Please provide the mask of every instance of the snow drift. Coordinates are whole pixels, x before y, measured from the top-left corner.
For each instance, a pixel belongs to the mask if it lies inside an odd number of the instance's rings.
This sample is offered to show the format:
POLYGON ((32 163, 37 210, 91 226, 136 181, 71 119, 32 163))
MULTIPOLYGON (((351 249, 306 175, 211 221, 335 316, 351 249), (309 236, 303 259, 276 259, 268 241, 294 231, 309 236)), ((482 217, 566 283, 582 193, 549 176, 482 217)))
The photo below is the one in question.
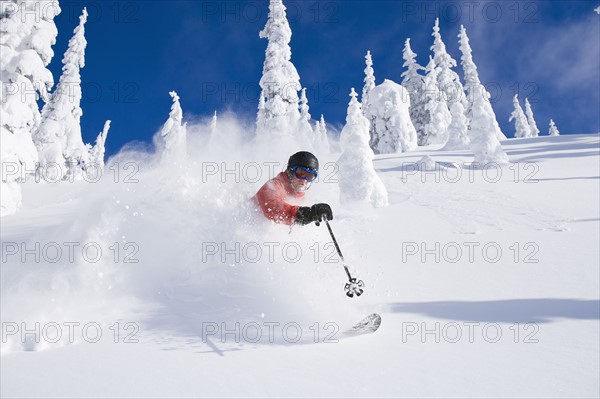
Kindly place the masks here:
MULTIPOLYGON (((42 193, 49 209, 68 199, 69 223, 42 225, 33 232, 24 224, 2 237, 4 245, 14 244, 25 249, 48 246, 48 256, 23 264, 20 249, 7 248, 18 253, 7 257, 2 269, 2 320, 28 323, 49 321, 64 322, 123 319, 140 321, 148 329, 186 336, 198 334, 202 322, 288 320, 300 323, 330 316, 354 318, 359 317, 347 305, 345 298, 330 287, 343 286, 344 274, 340 263, 323 263, 327 233, 313 225, 303 228, 274 225, 259 215, 251 198, 261 185, 284 168, 288 156, 276 149, 245 151, 230 147, 217 147, 209 144, 221 141, 235 142, 246 128, 226 114, 220 118, 216 129, 207 122, 188 126, 187 155, 175 162, 163 162, 162 155, 129 147, 109 160, 101 180, 94 183, 84 181, 56 184, 25 184, 25 190, 42 193), (52 263, 56 246, 63 252, 59 262, 52 263), (65 259, 70 244, 74 249, 74 261, 65 259), (56 237, 49 246, 48 237, 56 237)), ((329 202, 336 206, 335 191, 316 187, 309 194, 307 202, 329 202)), ((15 336, 2 351, 43 349, 49 344, 23 343, 15 336)), ((330 155, 320 157, 326 173, 330 155)), ((330 259, 332 248, 326 248, 330 259)))

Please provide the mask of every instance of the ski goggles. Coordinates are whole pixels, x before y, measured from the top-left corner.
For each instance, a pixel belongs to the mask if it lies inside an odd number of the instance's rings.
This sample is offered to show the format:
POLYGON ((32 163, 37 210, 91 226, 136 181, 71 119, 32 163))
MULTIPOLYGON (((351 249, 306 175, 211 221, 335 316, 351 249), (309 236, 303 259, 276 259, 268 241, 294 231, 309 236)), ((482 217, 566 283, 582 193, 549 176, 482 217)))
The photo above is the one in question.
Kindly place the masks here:
POLYGON ((298 166, 293 166, 291 169, 293 175, 297 178, 304 180, 308 182, 313 182, 318 176, 318 172, 314 169, 309 168, 302 166, 296 165, 298 166))

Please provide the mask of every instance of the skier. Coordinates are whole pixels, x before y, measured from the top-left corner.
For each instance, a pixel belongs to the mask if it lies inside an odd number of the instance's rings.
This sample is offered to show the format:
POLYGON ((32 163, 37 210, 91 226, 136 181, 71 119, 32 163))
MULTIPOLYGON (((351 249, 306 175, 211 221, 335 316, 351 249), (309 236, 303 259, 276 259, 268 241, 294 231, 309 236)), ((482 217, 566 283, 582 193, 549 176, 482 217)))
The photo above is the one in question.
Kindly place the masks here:
POLYGON ((280 172, 277 176, 265 183, 253 198, 258 204, 264 215, 269 219, 275 222, 290 225, 296 224, 305 225, 315 222, 319 223, 326 218, 331 221, 333 217, 331 208, 328 204, 322 203, 316 204, 309 207, 296 206, 289 203, 302 199, 314 180, 318 177, 319 164, 317 158, 310 152, 301 151, 290 157, 285 171, 280 172))

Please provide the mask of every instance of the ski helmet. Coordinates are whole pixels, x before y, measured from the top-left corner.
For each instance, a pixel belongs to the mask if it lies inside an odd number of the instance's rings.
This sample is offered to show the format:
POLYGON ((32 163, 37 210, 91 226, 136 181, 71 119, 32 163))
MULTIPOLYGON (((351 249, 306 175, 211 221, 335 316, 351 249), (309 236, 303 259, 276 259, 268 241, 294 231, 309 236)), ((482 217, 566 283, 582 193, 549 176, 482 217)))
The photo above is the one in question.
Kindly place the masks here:
POLYGON ((312 153, 304 151, 300 151, 302 152, 298 152, 290 157, 288 162, 287 169, 289 170, 295 166, 301 166, 312 169, 318 171, 319 167, 319 163, 317 158, 312 153))

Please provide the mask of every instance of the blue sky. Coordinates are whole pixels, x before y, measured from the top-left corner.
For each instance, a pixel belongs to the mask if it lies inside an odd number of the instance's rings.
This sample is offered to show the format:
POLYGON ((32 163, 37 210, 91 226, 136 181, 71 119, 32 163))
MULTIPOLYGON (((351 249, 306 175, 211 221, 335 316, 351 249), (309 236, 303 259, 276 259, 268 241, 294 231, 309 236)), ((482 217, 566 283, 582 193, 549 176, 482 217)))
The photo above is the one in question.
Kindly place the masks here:
MULTIPOLYGON (((307 90, 313 119, 324 114, 328 123, 341 126, 344 122, 351 87, 362 90, 364 74, 364 57, 367 50, 372 52, 377 83, 387 79, 401 82, 403 41, 409 36, 420 63, 425 66, 430 52, 432 27, 436 16, 440 18, 441 33, 450 54, 460 62, 457 34, 462 23, 467 29, 482 82, 488 86, 501 129, 511 138, 515 125, 508 123, 514 94, 529 98, 542 134, 546 134, 549 119, 553 117, 562 134, 600 132, 600 16, 594 12, 600 1, 421 1, 313 0, 285 1, 292 30, 292 59, 307 90)), ((177 90, 184 110, 188 117, 210 116, 214 111, 230 110, 251 121, 255 116, 266 41, 257 37, 268 17, 268 1, 209 1, 189 0, 97 1, 61 0, 62 14, 55 19, 59 30, 54 59, 50 67, 58 82, 63 54, 83 7, 88 7, 86 66, 82 71, 84 99, 82 125, 85 142, 93 142, 107 118, 113 121, 107 144, 108 155, 115 154, 127 141, 138 140, 148 142, 168 117, 171 103, 168 91, 177 90)))

